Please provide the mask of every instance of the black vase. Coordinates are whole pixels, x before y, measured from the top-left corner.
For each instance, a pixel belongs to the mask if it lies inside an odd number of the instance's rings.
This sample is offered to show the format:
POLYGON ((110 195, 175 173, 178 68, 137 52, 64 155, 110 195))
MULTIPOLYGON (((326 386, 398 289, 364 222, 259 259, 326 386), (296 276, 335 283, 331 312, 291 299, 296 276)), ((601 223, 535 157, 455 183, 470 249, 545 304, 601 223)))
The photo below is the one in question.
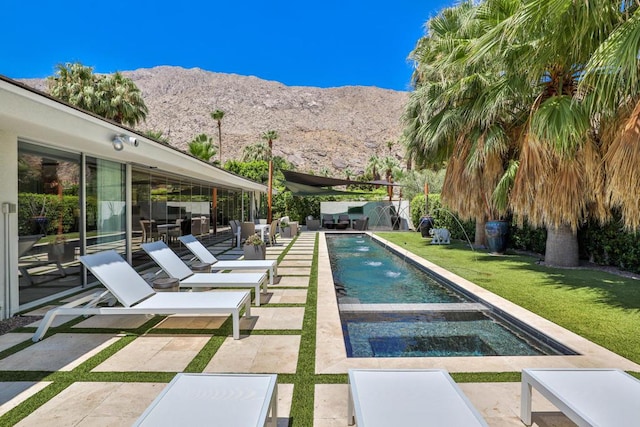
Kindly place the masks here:
POLYGON ((509 223, 506 221, 501 221, 487 221, 485 225, 485 231, 487 239, 487 243, 490 253, 499 254, 504 254, 507 248, 509 229, 509 223))
POLYGON ((429 231, 433 228, 434 228, 434 219, 432 216, 428 215, 427 216, 421 217, 419 222, 418 231, 420 231, 422 237, 430 237, 429 231))

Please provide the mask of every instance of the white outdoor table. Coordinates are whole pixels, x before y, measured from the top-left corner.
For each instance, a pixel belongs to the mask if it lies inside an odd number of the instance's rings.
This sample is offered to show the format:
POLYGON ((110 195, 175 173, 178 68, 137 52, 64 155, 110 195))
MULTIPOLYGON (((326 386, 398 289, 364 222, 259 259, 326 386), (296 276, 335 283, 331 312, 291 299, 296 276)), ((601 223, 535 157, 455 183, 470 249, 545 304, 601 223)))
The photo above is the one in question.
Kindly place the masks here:
POLYGON ((175 377, 145 411, 134 425, 139 426, 167 427, 184 426, 218 426, 233 427, 266 426, 277 427, 277 375, 273 374, 190 374, 180 373, 175 377))
POLYGON ((579 426, 622 427, 640 426, 640 381, 621 370, 615 369, 523 369, 522 374, 521 419, 527 425, 531 425, 531 401, 532 387, 557 407, 570 419, 579 426))
POLYGON ((487 426, 485 421, 461 391, 447 372, 443 370, 399 370, 349 369, 349 381, 348 424, 352 425, 357 422, 358 427, 416 426, 421 425, 455 427, 487 426))
POLYGON ((264 236, 265 230, 268 234, 270 230, 270 224, 255 224, 255 229, 257 233, 259 231, 261 236, 261 240, 264 242, 265 241, 264 236))

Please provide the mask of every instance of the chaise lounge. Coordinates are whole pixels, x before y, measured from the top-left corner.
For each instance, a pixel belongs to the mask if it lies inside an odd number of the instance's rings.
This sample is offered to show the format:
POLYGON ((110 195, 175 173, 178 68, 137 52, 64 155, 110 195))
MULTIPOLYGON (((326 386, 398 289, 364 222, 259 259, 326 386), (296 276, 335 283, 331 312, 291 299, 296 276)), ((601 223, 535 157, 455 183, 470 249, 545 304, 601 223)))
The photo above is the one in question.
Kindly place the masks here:
POLYGON ((412 426, 423 425, 458 427, 487 426, 485 421, 461 391, 447 372, 443 370, 392 370, 370 369, 351 369, 348 371, 349 383, 348 425, 357 423, 358 427, 412 426))
POLYGON ((233 427, 270 426, 277 427, 277 374, 201 374, 179 373, 173 379, 141 416, 134 425, 139 426, 167 427, 180 426, 215 425, 233 427))
POLYGON ((626 427, 637 426, 640 422, 640 381, 620 369, 524 369, 522 373, 521 418, 525 425, 532 425, 532 409, 531 400, 533 387, 557 407, 571 420, 579 426, 605 426, 626 427))
POLYGON ((274 278, 277 274, 277 261, 273 260, 230 260, 220 261, 198 240, 192 235, 180 236, 179 239, 187 248, 200 262, 212 265, 212 269, 221 270, 250 270, 269 271, 269 284, 271 287, 274 283, 274 278))
POLYGON ((233 339, 240 339, 239 315, 243 305, 245 309, 244 317, 250 317, 250 291, 240 291, 199 293, 164 292, 156 293, 138 273, 114 249, 80 257, 80 260, 99 281, 105 286, 108 290, 84 297, 62 306, 49 310, 41 321, 32 339, 35 343, 43 338, 57 315, 112 315, 135 314, 158 315, 190 314, 212 315, 231 314, 233 322, 233 339), (113 307, 115 300, 121 303, 123 307, 113 307), (112 306, 98 306, 101 302, 112 306))
POLYGON ((266 272, 260 273, 230 273, 226 274, 218 273, 193 273, 187 264, 182 260, 162 241, 152 242, 140 245, 143 249, 162 269, 169 277, 179 280, 179 286, 182 288, 236 287, 245 288, 250 287, 255 289, 255 304, 260 307, 260 287, 263 286, 263 292, 267 293, 267 276, 266 272))

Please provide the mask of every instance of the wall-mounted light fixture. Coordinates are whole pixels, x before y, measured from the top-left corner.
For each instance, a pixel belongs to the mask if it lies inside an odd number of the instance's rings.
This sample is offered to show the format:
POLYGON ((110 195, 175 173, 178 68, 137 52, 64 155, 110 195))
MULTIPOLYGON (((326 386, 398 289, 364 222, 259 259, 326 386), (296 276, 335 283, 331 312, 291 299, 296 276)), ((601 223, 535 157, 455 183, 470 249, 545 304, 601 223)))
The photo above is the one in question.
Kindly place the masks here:
POLYGON ((134 147, 139 147, 139 142, 136 137, 129 136, 125 135, 115 135, 112 141, 113 146, 116 151, 122 151, 125 143, 130 145, 134 147))

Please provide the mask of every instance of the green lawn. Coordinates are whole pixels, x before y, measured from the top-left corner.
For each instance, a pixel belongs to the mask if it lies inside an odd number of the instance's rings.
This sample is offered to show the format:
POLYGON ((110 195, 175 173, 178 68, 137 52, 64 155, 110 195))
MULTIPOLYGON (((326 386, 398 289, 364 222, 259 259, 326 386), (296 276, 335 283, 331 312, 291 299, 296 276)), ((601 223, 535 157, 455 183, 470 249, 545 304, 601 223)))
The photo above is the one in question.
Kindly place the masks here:
POLYGON ((570 269, 550 268, 537 264, 538 258, 513 254, 502 256, 493 256, 482 250, 471 251, 469 245, 456 242, 446 246, 432 245, 417 232, 376 234, 474 283, 635 362, 640 364, 640 281, 589 269, 570 269))

